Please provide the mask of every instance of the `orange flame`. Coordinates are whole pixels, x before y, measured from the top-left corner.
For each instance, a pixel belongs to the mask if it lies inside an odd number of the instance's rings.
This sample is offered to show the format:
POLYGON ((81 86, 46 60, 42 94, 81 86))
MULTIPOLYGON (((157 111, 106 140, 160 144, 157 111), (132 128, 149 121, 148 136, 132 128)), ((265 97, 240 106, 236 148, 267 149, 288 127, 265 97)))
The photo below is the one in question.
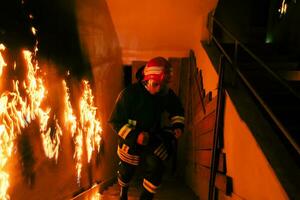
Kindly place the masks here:
MULTIPOLYGON (((23 55, 27 69, 25 79, 22 83, 21 88, 18 80, 12 80, 12 91, 6 91, 0 94, 0 199, 9 199, 7 192, 9 185, 9 175, 5 170, 6 166, 14 148, 14 142, 17 136, 22 133, 22 129, 28 126, 30 122, 36 119, 39 124, 39 129, 45 154, 47 158, 58 160, 60 146, 61 142, 60 139, 63 133, 58 121, 54 114, 54 119, 50 119, 51 108, 47 107, 43 109, 43 103, 47 96, 47 91, 44 85, 43 80, 40 74, 38 63, 33 57, 38 49, 36 46, 34 54, 30 51, 24 50, 23 55), (22 91, 23 96, 21 95, 20 90, 22 91)), ((96 117, 96 113, 97 109, 94 104, 94 98, 88 81, 83 81, 83 93, 79 102, 79 121, 75 116, 70 101, 69 90, 65 81, 63 81, 65 96, 64 100, 65 102, 64 122, 62 122, 66 130, 70 132, 75 144, 75 148, 74 157, 76 161, 77 181, 80 182, 81 173, 83 164, 83 146, 86 145, 88 162, 90 162, 93 151, 99 151, 100 147, 102 129, 100 122, 96 117)), ((1 53, 5 50, 5 46, 0 43, 0 78, 1 78, 3 70, 7 65, 1 53)), ((15 61, 12 67, 15 69, 18 65, 15 61)))
POLYGON ((82 168, 82 164, 83 148, 83 132, 80 130, 78 130, 78 132, 75 136, 74 140, 75 146, 74 158, 76 159, 76 163, 77 177, 77 182, 79 185, 80 181, 82 168))
POLYGON ((3 69, 6 65, 7 67, 7 65, 4 60, 2 56, 1 51, 4 51, 5 50, 5 46, 2 44, 0 44, 0 76, 2 76, 3 69))
POLYGON ((83 85, 83 94, 80 100, 80 127, 79 127, 86 135, 86 144, 87 150, 88 162, 90 162, 92 154, 92 152, 96 149, 99 153, 100 146, 102 129, 99 120, 97 120, 96 116, 96 112, 97 108, 94 105, 93 97, 91 88, 90 87, 89 82, 85 80, 82 81, 83 85))
POLYGON ((75 147, 74 157, 76 162, 77 178, 77 182, 79 183, 80 182, 82 166, 83 145, 83 135, 82 131, 77 131, 76 133, 77 128, 77 124, 75 115, 74 115, 70 100, 69 88, 68 88, 65 80, 63 80, 63 85, 65 97, 64 98, 65 105, 64 120, 64 126, 65 124, 67 130, 71 133, 72 138, 75 137, 74 139, 75 147))
MULTIPOLYGON (((23 100, 19 95, 18 86, 18 81, 13 81, 14 88, 12 92, 4 92, 0 97, 0 156, 0 199, 9 199, 9 195, 6 194, 9 186, 9 175, 4 169, 12 153, 13 148, 14 144, 13 142, 16 137, 16 133, 20 133, 21 127, 24 127, 26 124, 24 116, 22 113, 25 104, 23 100)), ((4 66, 4 60, 1 55, 1 66, 4 66)), ((4 50, 5 49, 4 45, 1 45, 1 49, 4 50)))
POLYGON ((47 132, 42 134, 43 145, 45 153, 48 158, 55 158, 56 162, 58 158, 59 147, 60 145, 60 136, 62 136, 62 131, 59 125, 57 120, 55 118, 55 131, 52 137, 51 134, 51 128, 49 128, 47 132))
POLYGON ((75 133, 77 127, 76 118, 74 114, 73 115, 73 110, 70 101, 69 88, 68 88, 65 80, 62 81, 63 85, 64 93, 65 95, 64 100, 65 104, 64 121, 65 121, 64 124, 66 125, 66 129, 71 132, 71 136, 73 137, 75 133))
POLYGON ((54 157, 57 161, 59 149, 60 142, 60 138, 59 138, 62 134, 61 128, 58 124, 57 120, 55 120, 55 129, 54 134, 51 138, 51 128, 48 128, 49 113, 52 109, 48 108, 44 111, 41 107, 41 104, 46 96, 47 92, 43 84, 42 78, 38 77, 38 69, 39 71, 38 63, 33 64, 32 59, 32 52, 25 50, 23 54, 27 64, 28 69, 27 76, 27 81, 24 81, 24 87, 26 90, 30 103, 30 109, 31 119, 35 119, 37 116, 39 120, 41 136, 43 141, 43 146, 46 156, 50 159, 54 157))
MULTIPOLYGON (((0 171, 0 199, 7 200, 5 199, 9 199, 9 197, 6 193, 7 190, 9 186, 9 180, 8 182, 9 177, 10 176, 6 173, 2 171, 0 171)), ((1 135, 1 131, 0 129, 0 133, 1 135)))

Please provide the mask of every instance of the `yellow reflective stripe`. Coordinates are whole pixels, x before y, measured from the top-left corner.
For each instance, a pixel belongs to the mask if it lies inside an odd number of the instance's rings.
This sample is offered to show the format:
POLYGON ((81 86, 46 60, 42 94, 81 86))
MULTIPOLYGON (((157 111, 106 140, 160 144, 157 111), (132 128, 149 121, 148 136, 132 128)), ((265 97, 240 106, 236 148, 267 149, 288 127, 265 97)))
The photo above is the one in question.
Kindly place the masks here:
POLYGON ((124 151, 119 147, 118 148, 117 153, 120 159, 125 162, 133 165, 137 165, 139 164, 139 160, 140 160, 139 156, 131 155, 128 153, 124 151))
POLYGON ((154 154, 160 158, 160 159, 165 160, 167 158, 168 154, 166 148, 162 143, 160 146, 155 149, 154 154))
POLYGON ((122 161, 132 165, 137 165, 140 163, 138 161, 134 161, 127 158, 119 152, 117 153, 119 157, 122 161))
POLYGON ((163 71, 163 66, 153 66, 149 67, 145 67, 144 71, 144 75, 153 74, 161 74, 163 71))
POLYGON ((158 157, 159 156, 164 152, 166 151, 164 147, 162 147, 157 153, 158 157))
POLYGON ((185 118, 182 116, 175 116, 171 118, 171 122, 172 124, 179 123, 184 123, 185 118))
POLYGON ((160 151, 162 147, 163 149, 163 144, 162 144, 157 148, 156 149, 154 152, 155 154, 159 153, 157 152, 160 151))
POLYGON ((166 159, 168 155, 167 152, 165 152, 159 157, 163 160, 165 160, 166 159))
POLYGON ((137 123, 137 121, 135 120, 129 119, 128 122, 128 124, 134 126, 135 127, 137 123))
POLYGON ((124 150, 124 152, 128 153, 129 148, 130 147, 125 144, 122 145, 122 150, 124 150))
POLYGON ((126 139, 127 136, 132 129, 130 125, 128 124, 126 124, 119 130, 118 135, 124 139, 126 139))
POLYGON ((139 161, 139 156, 134 155, 130 155, 130 154, 124 151, 120 148, 118 146, 118 152, 119 152, 127 158, 132 160, 139 161))
POLYGON ((123 182, 120 178, 118 178, 118 182, 121 187, 128 187, 129 185, 129 183, 127 183, 123 182))
POLYGON ((129 134, 132 129, 134 129, 137 123, 137 121, 136 120, 128 119, 128 123, 123 126, 121 126, 123 127, 119 130, 118 135, 124 139, 126 139, 127 135, 129 134))
POLYGON ((156 193, 156 191, 158 187, 158 186, 153 185, 151 182, 145 179, 143 181, 143 185, 146 190, 151 193, 156 193))

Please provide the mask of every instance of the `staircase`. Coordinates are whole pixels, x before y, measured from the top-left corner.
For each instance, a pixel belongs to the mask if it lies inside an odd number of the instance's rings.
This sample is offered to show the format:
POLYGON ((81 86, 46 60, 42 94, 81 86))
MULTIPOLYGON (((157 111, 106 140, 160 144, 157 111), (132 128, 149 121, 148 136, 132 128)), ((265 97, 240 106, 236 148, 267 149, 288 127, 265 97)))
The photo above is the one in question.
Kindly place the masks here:
MULTIPOLYGON (((275 130, 278 132, 278 136, 286 143, 292 154, 295 154, 296 159, 299 159, 299 155, 297 155, 297 151, 289 147, 289 143, 294 143, 293 145, 300 147, 300 122, 299 118, 300 108, 300 67, 299 58, 289 53, 277 48, 270 44, 257 44, 254 46, 248 45, 249 50, 255 54, 268 68, 264 68, 247 53, 243 49, 239 49, 237 55, 237 66, 241 73, 247 80, 261 98, 266 106, 277 119, 281 125, 287 132, 280 136, 279 130, 275 130)), ((230 55, 234 55, 234 46, 226 43, 225 49, 230 55)))
POLYGON ((214 39, 216 46, 204 44, 205 47, 213 63, 215 63, 221 51, 227 59, 225 77, 227 91, 229 95, 234 101, 235 106, 240 111, 240 116, 244 119, 273 169, 288 195, 292 199, 298 199, 300 194, 297 188, 299 184, 299 169, 300 164, 299 147, 300 139, 299 137, 300 127, 298 114, 300 110, 300 97, 299 99, 300 88, 299 71, 300 73, 299 57, 292 53, 276 47, 271 44, 257 44, 253 45, 245 44, 241 44, 232 36, 235 43, 227 44, 221 43, 215 37, 214 39), (269 125, 270 129, 265 132, 263 131, 267 126, 260 122, 259 118, 253 118, 251 108, 243 107, 246 101, 252 101, 260 111, 264 119, 269 125), (246 95, 237 95, 242 93, 246 95))

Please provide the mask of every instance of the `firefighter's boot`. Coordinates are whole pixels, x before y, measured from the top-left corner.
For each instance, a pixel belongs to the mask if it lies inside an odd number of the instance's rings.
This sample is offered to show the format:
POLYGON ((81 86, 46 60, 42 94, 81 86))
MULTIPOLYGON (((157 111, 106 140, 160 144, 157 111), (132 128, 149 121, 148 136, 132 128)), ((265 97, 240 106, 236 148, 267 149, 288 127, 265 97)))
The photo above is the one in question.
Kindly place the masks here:
POLYGON ((147 191, 148 190, 143 189, 143 192, 142 192, 139 200, 152 200, 154 195, 154 194, 147 191))
POLYGON ((120 200, 128 200, 128 187, 121 187, 120 194, 120 200))

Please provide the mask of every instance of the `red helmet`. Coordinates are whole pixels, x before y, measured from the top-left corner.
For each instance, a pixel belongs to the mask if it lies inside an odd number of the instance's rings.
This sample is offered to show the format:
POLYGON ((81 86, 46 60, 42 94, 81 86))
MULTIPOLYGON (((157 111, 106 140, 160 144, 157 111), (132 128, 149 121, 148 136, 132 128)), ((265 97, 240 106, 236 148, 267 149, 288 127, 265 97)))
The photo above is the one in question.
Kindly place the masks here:
POLYGON ((160 82, 162 82, 169 78, 170 78, 172 68, 171 65, 165 58, 161 57, 155 57, 148 61, 148 62, 145 67, 143 72, 144 76, 143 80, 149 80, 151 79, 160 82))

